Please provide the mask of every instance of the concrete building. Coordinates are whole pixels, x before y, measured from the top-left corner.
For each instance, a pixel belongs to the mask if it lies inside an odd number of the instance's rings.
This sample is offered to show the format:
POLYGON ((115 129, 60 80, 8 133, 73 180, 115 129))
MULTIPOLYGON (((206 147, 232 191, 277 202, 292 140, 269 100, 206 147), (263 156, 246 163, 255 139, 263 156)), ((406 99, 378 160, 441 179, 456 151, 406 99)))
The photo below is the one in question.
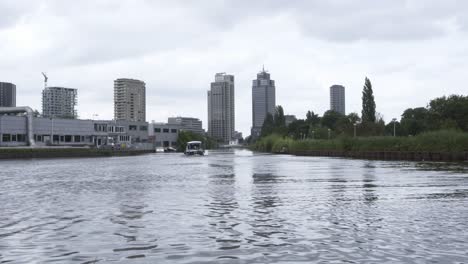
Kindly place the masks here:
POLYGON ((262 126, 266 117, 267 113, 274 114, 275 110, 276 103, 275 98, 275 81, 270 79, 270 74, 263 69, 257 75, 257 79, 252 81, 252 123, 251 134, 252 138, 258 138, 260 135, 262 126))
POLYGON ((16 107, 16 85, 11 83, 4 82, 0 82, 0 107, 16 107))
POLYGON ((144 122, 146 121, 146 89, 144 81, 122 78, 114 81, 114 120, 122 120, 144 122))
POLYGON ((170 147, 177 148, 177 142, 178 136, 181 126, 177 124, 159 123, 153 123, 155 122, 149 124, 149 138, 154 144, 155 148, 161 147, 165 148, 170 147))
POLYGON ((346 114, 345 109, 345 87, 341 85, 332 85, 330 88, 330 110, 340 113, 344 115, 346 114))
POLYGON ((288 126, 293 122, 298 120, 297 119, 295 115, 284 115, 285 119, 285 125, 288 126))
POLYGON ((211 88, 208 92, 208 134, 212 137, 221 142, 228 144, 234 136, 235 126, 235 103, 234 76, 223 73, 217 73, 215 76, 215 82, 211 82, 211 88))
POLYGON ((187 117, 169 117, 168 120, 168 124, 171 125, 179 125, 182 130, 189 131, 200 134, 204 134, 205 132, 203 128, 202 127, 202 122, 201 120, 197 118, 187 117))
POLYGON ((61 87, 45 87, 42 93, 42 113, 43 117, 52 118, 59 118, 76 119, 77 117, 76 104, 77 106, 77 89, 61 87))
MULTIPOLYGON (((113 145, 117 147, 153 148, 149 142, 148 137, 148 123, 144 122, 139 122, 104 120, 90 120, 68 119, 44 118, 33 118, 32 123, 32 130, 35 146, 90 146, 113 145)), ((24 146, 28 145, 28 127, 27 116, 23 115, 0 115, 0 147, 7 147, 24 146)))

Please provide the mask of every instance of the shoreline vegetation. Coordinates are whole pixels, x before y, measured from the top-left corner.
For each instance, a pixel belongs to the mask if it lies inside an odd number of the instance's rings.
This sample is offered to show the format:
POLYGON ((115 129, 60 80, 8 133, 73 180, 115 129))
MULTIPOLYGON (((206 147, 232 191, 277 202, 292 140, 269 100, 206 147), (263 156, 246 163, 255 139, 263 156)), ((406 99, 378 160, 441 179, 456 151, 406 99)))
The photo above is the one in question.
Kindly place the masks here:
POLYGON ((432 100, 424 107, 408 108, 402 114, 400 120, 393 118, 386 123, 383 116, 376 111, 376 104, 370 80, 366 76, 362 94, 362 108, 361 115, 355 112, 345 115, 344 111, 340 112, 329 110, 321 116, 309 110, 305 119, 296 119, 287 123, 282 106, 276 106, 274 113, 268 113, 262 126, 260 135, 246 140, 253 150, 264 152, 279 153, 285 153, 297 155, 347 157, 352 158, 394 160, 455 161, 468 161, 468 96, 460 95, 443 96, 432 100))
POLYGON ((449 161, 468 161, 468 133, 452 130, 437 131, 422 133, 416 136, 408 137, 379 136, 369 137, 355 137, 343 136, 328 140, 326 139, 311 139, 299 140, 276 134, 269 135, 258 140, 251 148, 256 151, 283 154, 288 154, 306 156, 327 156, 371 159, 394 160, 449 161))

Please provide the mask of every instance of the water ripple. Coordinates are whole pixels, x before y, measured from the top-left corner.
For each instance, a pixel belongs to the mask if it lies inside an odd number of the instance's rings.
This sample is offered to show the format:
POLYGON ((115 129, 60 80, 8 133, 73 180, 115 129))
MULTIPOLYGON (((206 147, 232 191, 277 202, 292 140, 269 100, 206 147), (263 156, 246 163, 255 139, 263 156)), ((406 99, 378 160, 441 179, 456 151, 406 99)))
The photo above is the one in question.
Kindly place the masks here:
POLYGON ((279 155, 257 154, 244 150, 210 152, 207 156, 192 158, 178 154, 90 159, 65 159, 22 161, 1 161, 0 182, 0 263, 200 263, 466 263, 468 252, 467 211, 468 193, 468 167, 463 164, 434 164, 392 161, 370 161, 279 155))

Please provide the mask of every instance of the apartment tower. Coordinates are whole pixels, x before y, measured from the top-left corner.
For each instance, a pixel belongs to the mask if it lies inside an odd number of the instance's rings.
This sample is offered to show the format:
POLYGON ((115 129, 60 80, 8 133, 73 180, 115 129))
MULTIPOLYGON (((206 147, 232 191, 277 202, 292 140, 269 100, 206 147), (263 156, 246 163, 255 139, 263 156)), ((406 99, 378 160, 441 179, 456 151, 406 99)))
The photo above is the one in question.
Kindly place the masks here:
POLYGON ((0 107, 16 107, 16 85, 11 83, 4 82, 0 82, 0 107))
POLYGON ((139 121, 146 122, 146 89, 144 81, 122 78, 114 81, 114 119, 117 120, 135 121, 139 121))
POLYGON ((42 92, 42 113, 43 117, 52 118, 59 118, 76 119, 77 117, 76 104, 77 106, 77 89, 72 88, 58 87, 46 87, 42 92))
POLYGON ((330 110, 340 113, 344 115, 345 115, 345 87, 341 85, 332 85, 330 88, 330 110))
POLYGON ((224 143, 228 143, 233 139, 235 130, 235 117, 234 82, 234 76, 223 73, 217 73, 215 76, 215 82, 211 82, 211 87, 207 94, 208 96, 208 134, 219 141, 224 143))

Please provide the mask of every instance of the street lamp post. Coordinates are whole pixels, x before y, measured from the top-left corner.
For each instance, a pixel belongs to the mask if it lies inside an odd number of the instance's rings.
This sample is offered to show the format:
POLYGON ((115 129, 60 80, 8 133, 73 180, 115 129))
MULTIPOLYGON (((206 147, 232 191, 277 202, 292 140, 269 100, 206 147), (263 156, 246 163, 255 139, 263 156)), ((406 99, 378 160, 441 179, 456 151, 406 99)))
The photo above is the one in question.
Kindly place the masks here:
POLYGON ((357 123, 355 123, 353 124, 354 128, 354 137, 356 137, 356 136, 357 132, 356 134, 357 130, 356 132, 357 123))
POLYGON ((329 127, 328 132, 328 138, 330 141, 331 137, 331 130, 329 127))
POLYGON ((397 119, 395 118, 392 119, 393 123, 393 136, 396 137, 396 123, 397 119))
POLYGON ((312 139, 315 139, 315 131, 313 129, 312 134, 312 139))

